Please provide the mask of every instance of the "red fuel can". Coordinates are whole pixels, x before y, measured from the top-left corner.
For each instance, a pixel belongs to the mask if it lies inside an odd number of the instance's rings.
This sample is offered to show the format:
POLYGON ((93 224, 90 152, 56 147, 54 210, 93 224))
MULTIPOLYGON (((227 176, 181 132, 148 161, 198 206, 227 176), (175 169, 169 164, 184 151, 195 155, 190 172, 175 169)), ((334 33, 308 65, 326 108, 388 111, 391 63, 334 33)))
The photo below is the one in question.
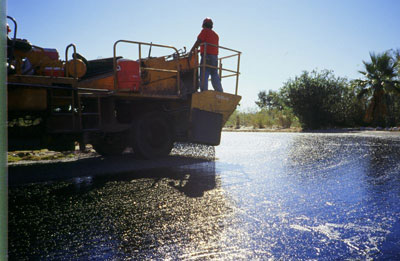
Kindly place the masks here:
POLYGON ((119 59, 117 62, 117 77, 119 89, 128 90, 136 92, 139 91, 140 83, 139 63, 135 61, 126 59, 119 59))

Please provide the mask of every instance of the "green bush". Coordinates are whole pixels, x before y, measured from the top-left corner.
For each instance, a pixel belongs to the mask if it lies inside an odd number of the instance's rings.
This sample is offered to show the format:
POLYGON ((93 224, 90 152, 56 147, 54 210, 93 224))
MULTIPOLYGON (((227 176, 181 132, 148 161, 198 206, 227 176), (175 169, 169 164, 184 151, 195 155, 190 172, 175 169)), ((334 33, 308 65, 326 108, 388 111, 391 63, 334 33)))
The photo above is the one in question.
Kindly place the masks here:
POLYGON ((278 111, 277 114, 277 121, 279 125, 280 126, 284 128, 290 128, 292 125, 295 118, 292 112, 288 110, 284 110, 282 111, 278 111))
POLYGON ((288 94, 287 95, 286 105, 292 109, 294 114, 298 117, 303 128, 315 129, 335 126, 343 124, 342 118, 338 117, 338 113, 342 112, 344 105, 342 97, 346 96, 346 94, 348 83, 345 78, 335 77, 331 71, 325 70, 321 72, 314 71, 310 72, 305 71, 299 76, 286 82, 280 92, 288 94))
POLYGON ((254 129, 273 128, 282 128, 299 127, 300 125, 298 120, 295 116, 290 109, 281 110, 275 109, 262 109, 258 111, 254 110, 243 112, 235 111, 230 117, 224 127, 232 128, 249 127, 253 127, 254 129))
POLYGON ((310 72, 304 71, 301 75, 289 80, 277 91, 259 91, 258 100, 254 102, 262 111, 254 112, 249 115, 242 115, 242 124, 247 124, 246 118, 249 118, 253 126, 277 126, 282 127, 295 126, 300 123, 303 128, 310 129, 333 127, 386 126, 400 126, 400 50, 390 50, 378 55, 371 53, 371 62, 363 62, 366 70, 359 72, 364 75, 363 79, 357 79, 350 82, 345 78, 336 77, 332 71, 324 70, 320 72, 314 71, 310 72), (266 115, 262 114, 266 110, 266 115))

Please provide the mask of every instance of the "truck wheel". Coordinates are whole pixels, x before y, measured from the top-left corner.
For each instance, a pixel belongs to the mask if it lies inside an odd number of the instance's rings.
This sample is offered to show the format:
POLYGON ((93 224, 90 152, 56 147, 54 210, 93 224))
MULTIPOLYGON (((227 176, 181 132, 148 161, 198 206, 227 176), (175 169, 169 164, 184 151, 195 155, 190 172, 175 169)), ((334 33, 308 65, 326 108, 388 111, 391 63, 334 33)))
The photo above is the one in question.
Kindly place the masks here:
POLYGON ((168 118, 165 114, 157 112, 150 112, 143 115, 136 121, 133 130, 133 149, 135 153, 142 157, 146 159, 152 159, 161 157, 166 156, 171 152, 173 145, 173 139, 171 127, 168 121, 168 118))
POLYGON ((92 145, 96 152, 104 156, 120 155, 124 151, 127 146, 126 141, 126 134, 124 133, 113 133, 111 134, 107 134, 103 137, 97 139, 92 145))

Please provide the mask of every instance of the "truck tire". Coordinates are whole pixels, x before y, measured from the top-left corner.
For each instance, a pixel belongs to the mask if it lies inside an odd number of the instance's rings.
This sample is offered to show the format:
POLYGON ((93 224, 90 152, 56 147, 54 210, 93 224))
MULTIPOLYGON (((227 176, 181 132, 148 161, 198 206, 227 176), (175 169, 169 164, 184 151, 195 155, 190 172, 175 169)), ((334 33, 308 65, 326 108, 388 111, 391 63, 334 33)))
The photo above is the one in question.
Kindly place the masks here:
POLYGON ((163 113, 157 112, 149 112, 144 114, 136 120, 132 129, 133 139, 133 146, 134 153, 145 159, 151 159, 163 157, 169 155, 172 149, 173 145, 173 138, 171 126, 169 123, 167 115, 163 113))
POLYGON ((99 137, 92 145, 98 154, 105 156, 120 155, 121 155, 126 148, 127 146, 126 141, 126 134, 125 132, 123 133, 109 133, 107 134, 103 137, 99 137))

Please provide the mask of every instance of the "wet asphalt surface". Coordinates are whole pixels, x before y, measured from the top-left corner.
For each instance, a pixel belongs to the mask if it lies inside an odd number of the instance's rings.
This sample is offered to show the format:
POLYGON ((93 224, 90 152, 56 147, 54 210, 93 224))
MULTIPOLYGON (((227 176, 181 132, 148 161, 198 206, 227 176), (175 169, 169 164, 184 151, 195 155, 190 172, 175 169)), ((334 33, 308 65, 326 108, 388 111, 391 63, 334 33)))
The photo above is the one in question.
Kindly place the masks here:
POLYGON ((170 259, 193 260, 222 259, 226 260, 273 259, 293 260, 302 259, 334 260, 355 259, 400 260, 400 133, 363 133, 223 133, 221 145, 215 148, 203 146, 187 150, 180 147, 173 156, 153 162, 145 162, 128 155, 116 158, 96 158, 64 163, 9 167, 9 256, 11 260, 117 260, 170 259))

